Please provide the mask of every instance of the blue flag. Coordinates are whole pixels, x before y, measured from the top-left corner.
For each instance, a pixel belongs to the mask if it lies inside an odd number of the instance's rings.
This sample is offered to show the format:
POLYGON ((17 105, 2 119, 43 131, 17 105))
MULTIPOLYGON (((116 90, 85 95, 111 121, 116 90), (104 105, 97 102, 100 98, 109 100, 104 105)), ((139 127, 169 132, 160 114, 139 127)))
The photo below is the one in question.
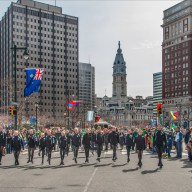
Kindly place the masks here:
POLYGON ((35 92, 39 92, 40 88, 40 86, 44 69, 36 68, 38 69, 31 68, 27 68, 26 71, 26 86, 24 90, 24 97, 28 96, 35 92))

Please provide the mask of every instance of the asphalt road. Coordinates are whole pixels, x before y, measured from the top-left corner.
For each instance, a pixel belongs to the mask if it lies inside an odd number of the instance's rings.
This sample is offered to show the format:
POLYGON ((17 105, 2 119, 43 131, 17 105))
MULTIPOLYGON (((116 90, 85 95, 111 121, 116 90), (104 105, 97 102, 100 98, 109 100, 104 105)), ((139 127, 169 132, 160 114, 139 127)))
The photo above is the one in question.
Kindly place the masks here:
POLYGON ((67 157, 65 159, 65 166, 59 166, 60 162, 59 153, 54 151, 50 167, 45 161, 45 165, 41 165, 41 159, 35 153, 34 164, 27 164, 27 156, 25 153, 20 156, 20 166, 15 167, 14 164, 13 155, 6 155, 2 161, 3 165, 0 166, 0 192, 43 192, 47 191, 60 192, 125 192, 129 191, 134 192, 181 192, 192 192, 192 163, 187 161, 187 157, 185 153, 182 160, 178 160, 173 158, 163 160, 164 165, 162 169, 158 169, 157 164, 157 157, 145 151, 143 157, 143 166, 141 169, 137 167, 137 154, 131 154, 131 161, 127 165, 126 160, 127 160, 125 151, 121 152, 118 149, 118 158, 116 162, 112 162, 112 151, 102 153, 102 158, 100 163, 96 162, 96 155, 90 155, 90 164, 85 164, 84 152, 79 153, 78 163, 76 165, 72 159, 72 153, 67 157))

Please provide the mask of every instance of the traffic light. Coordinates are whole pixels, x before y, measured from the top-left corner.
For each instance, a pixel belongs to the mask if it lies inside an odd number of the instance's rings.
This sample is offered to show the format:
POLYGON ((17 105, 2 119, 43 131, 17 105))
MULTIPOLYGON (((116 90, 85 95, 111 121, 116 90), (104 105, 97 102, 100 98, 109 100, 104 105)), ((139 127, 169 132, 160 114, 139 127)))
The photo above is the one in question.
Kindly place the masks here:
POLYGON ((14 109, 13 105, 12 107, 11 105, 9 108, 9 113, 12 117, 14 114, 13 113, 14 109))
POLYGON ((162 114, 162 103, 158 103, 157 106, 157 114, 160 114, 158 115, 162 114))
POLYGON ((14 106, 13 113, 14 117, 17 113, 17 110, 16 106, 14 106))

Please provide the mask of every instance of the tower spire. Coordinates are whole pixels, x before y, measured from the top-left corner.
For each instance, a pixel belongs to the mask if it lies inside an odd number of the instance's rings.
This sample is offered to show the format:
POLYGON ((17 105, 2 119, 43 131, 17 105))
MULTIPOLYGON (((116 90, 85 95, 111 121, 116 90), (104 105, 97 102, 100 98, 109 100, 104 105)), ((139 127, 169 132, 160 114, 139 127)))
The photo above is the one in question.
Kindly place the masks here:
POLYGON ((120 41, 118 42, 119 48, 120 50, 120 41))

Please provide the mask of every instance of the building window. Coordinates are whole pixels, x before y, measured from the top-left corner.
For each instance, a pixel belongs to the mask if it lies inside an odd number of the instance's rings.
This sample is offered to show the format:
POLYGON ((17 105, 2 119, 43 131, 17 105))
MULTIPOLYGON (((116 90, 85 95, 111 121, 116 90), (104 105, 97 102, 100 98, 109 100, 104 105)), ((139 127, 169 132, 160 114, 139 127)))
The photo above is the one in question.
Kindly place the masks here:
POLYGON ((183 20, 183 32, 187 32, 188 30, 188 18, 187 18, 183 20))
POLYGON ((169 27, 166 27, 165 30, 165 40, 169 39, 169 27))

